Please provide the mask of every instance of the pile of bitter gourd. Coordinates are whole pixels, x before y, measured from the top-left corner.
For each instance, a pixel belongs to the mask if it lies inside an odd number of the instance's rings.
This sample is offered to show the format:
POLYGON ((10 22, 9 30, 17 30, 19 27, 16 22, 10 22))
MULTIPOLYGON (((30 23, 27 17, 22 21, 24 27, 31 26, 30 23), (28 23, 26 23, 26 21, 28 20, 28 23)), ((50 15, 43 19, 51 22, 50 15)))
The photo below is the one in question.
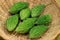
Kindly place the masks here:
POLYGON ((28 33, 30 39, 31 38, 38 38, 42 36, 47 30, 48 29, 48 25, 51 21, 51 14, 47 14, 41 15, 44 10, 46 6, 46 5, 43 4, 37 5, 31 8, 33 9, 30 9, 29 7, 29 3, 27 2, 17 2, 15 3, 13 4, 15 5, 11 5, 13 6, 9 9, 9 13, 12 15, 8 18, 7 17, 6 24, 6 29, 9 31, 15 31, 15 32, 23 34, 28 33))

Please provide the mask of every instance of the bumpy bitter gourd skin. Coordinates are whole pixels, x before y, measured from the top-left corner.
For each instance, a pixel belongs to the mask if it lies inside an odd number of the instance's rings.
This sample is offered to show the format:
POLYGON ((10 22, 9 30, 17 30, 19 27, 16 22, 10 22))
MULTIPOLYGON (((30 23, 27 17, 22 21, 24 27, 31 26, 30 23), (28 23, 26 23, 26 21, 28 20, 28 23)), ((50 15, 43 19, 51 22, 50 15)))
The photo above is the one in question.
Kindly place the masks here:
POLYGON ((28 19, 26 18, 30 17, 31 12, 29 8, 27 8, 20 11, 20 16, 21 20, 28 19))
POLYGON ((45 5, 43 4, 35 6, 34 6, 31 11, 32 11, 31 14, 32 17, 36 17, 40 15, 43 11, 45 7, 45 5))
POLYGON ((37 24, 46 25, 50 23, 51 21, 51 14, 47 14, 40 16, 37 21, 37 24))
POLYGON ((36 20, 36 18, 28 18, 21 23, 19 23, 19 24, 15 31, 19 33, 27 33, 29 30, 34 24, 36 20))
POLYGON ((6 21, 6 26, 7 30, 12 31, 13 31, 18 23, 18 15, 16 14, 17 15, 10 16, 6 21))
POLYGON ((45 32, 46 30, 47 32, 48 27, 43 25, 37 25, 39 26, 35 26, 30 30, 29 34, 29 38, 38 38, 42 36, 45 32))
POLYGON ((9 11, 11 14, 15 14, 19 11, 27 7, 28 7, 29 3, 25 2, 18 2, 16 3, 11 7, 9 11))

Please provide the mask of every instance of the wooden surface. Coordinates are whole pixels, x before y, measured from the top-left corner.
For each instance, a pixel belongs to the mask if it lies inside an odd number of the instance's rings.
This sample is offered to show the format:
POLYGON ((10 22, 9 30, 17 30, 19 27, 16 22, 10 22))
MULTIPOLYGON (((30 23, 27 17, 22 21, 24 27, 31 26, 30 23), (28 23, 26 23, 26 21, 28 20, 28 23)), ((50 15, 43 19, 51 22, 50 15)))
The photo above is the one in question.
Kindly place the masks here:
POLYGON ((42 37, 38 39, 33 39, 36 40, 53 40, 58 36, 56 35, 60 34, 60 9, 58 4, 57 6, 58 2, 57 4, 56 0, 0 0, 0 36, 6 40, 32 40, 28 38, 28 35, 23 35, 13 32, 14 33, 10 33, 6 30, 5 26, 7 26, 5 24, 6 20, 9 16, 10 15, 9 12, 8 12, 10 7, 16 2, 21 2, 19 1, 28 2, 30 3, 30 6, 28 7, 32 8, 34 5, 39 4, 46 4, 47 5, 43 13, 44 14, 48 13, 52 14, 52 21, 50 25, 49 24, 49 29, 48 30, 42 37))

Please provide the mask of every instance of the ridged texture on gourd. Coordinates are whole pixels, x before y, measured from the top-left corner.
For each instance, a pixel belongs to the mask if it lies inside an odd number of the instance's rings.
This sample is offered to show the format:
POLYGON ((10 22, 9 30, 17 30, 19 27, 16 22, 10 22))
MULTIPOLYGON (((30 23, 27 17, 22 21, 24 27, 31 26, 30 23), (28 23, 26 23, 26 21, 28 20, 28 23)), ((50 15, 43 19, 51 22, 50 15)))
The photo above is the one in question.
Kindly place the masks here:
POLYGON ((25 2, 18 2, 14 4, 9 10, 9 11, 11 14, 15 14, 19 11, 27 7, 28 7, 29 3, 25 2))
POLYGON ((31 13, 32 17, 36 17, 40 15, 44 10, 45 6, 44 4, 39 4, 41 5, 37 5, 33 7, 31 11, 33 11, 31 13))
POLYGON ((29 18, 25 20, 21 23, 19 23, 19 24, 15 31, 19 33, 27 33, 28 32, 31 27, 32 29, 32 27, 36 21, 36 18, 29 18))
POLYGON ((20 11, 20 16, 21 20, 28 19, 26 18, 30 17, 31 12, 29 8, 25 8, 27 9, 22 9, 24 10, 20 11))
POLYGON ((16 14, 17 15, 10 16, 6 21, 6 27, 9 31, 13 31, 18 23, 18 15, 16 14))
POLYGON ((47 32, 48 27, 43 25, 37 25, 39 26, 35 26, 30 30, 29 34, 29 38, 38 38, 42 36, 45 32, 46 30, 47 32))
POLYGON ((39 24, 46 25, 50 23, 52 18, 51 19, 51 14, 47 14, 40 16, 37 21, 36 23, 39 24))

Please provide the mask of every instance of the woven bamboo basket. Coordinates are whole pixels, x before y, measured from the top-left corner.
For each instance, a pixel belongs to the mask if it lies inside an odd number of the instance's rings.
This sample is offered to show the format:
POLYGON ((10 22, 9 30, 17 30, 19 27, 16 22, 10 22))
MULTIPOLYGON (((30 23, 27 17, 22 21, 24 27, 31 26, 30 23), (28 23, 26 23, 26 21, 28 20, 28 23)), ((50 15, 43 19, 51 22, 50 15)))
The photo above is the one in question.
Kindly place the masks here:
POLYGON ((1 37, 6 40, 54 40, 57 36, 59 33, 60 35, 60 10, 58 6, 56 4, 55 0, 0 0, 0 37, 1 37), (42 36, 40 37, 42 38, 34 39, 29 39, 28 36, 29 35, 22 35, 14 32, 12 33, 8 32, 5 27, 6 27, 5 23, 7 18, 10 16, 9 12, 9 8, 16 2, 29 2, 30 6, 28 7, 32 8, 34 5, 41 4, 46 4, 47 5, 43 13, 41 14, 45 14, 48 13, 52 14, 52 21, 50 25, 49 24, 49 28, 46 33, 42 36))

